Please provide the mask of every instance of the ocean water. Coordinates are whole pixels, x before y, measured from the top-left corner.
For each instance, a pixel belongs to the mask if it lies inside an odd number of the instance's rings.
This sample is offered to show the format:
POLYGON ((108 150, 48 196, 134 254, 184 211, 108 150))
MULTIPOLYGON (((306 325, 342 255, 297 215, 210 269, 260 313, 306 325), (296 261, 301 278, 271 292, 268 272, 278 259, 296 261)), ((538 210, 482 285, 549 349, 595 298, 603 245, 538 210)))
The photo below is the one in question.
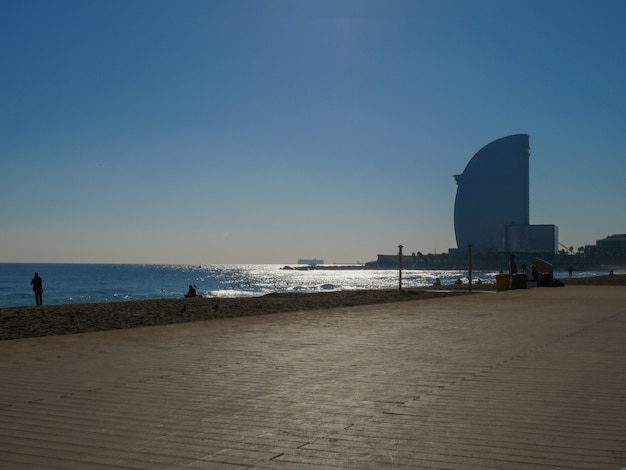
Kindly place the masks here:
MULTIPOLYGON (((317 292, 339 290, 384 289, 398 287, 398 272, 394 270, 301 270, 283 269, 284 265, 265 264, 261 265, 209 265, 203 266, 173 265, 95 264, 42 264, 0 263, 0 308, 35 305, 35 300, 30 283, 35 271, 43 278, 44 292, 43 297, 44 305, 101 302, 117 302, 135 300, 167 298, 180 298, 186 293, 189 285, 194 285, 198 293, 206 297, 252 297, 278 292, 317 292)), ((403 289, 431 285, 436 277, 440 278, 443 285, 452 284, 458 277, 467 282, 467 271, 457 270, 404 270, 402 278, 403 289)), ((481 279, 485 282, 495 282, 496 271, 473 271, 473 279, 481 279)), ((590 271, 573 273, 577 276, 591 276, 601 273, 590 271)), ((555 277, 567 277, 567 272, 555 272, 555 277)))

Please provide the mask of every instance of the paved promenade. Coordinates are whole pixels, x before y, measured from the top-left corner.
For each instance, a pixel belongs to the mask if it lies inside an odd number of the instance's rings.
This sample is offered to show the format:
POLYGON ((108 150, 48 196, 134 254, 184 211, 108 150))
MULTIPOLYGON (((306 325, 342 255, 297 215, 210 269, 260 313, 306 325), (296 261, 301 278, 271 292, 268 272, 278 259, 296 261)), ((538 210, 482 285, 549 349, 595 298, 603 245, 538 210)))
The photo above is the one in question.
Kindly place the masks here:
POLYGON ((567 286, 563 288, 543 288, 331 310, 219 320, 190 324, 0 342, 0 469, 186 469, 524 469, 621 469, 626 467, 626 287, 567 286))

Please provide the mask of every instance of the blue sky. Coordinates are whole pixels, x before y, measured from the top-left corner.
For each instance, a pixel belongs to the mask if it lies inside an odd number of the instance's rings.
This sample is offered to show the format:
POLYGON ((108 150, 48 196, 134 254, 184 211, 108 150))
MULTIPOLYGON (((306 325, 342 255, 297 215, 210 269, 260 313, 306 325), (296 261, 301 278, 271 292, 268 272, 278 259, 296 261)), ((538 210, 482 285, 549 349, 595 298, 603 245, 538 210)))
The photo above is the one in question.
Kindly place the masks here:
POLYGON ((406 251, 441 252, 455 246, 453 213, 456 185, 452 175, 461 173, 470 158, 488 142, 510 134, 530 134, 530 223, 558 225, 561 243, 577 248, 613 233, 625 233, 626 169, 626 2, 561 0, 393 1, 172 1, 150 0, 66 1, 0 0, 0 262, 293 263, 300 257, 318 257, 330 262, 368 261, 403 244, 406 251))

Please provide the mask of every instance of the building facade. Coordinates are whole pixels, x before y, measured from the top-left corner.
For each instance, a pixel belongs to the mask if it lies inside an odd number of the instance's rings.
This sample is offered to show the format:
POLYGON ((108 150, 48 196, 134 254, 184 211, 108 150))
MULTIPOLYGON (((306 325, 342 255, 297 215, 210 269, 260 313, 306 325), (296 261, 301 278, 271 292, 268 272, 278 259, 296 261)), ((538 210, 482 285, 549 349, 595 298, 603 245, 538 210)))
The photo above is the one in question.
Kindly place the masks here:
POLYGON ((486 145, 473 156, 461 174, 454 177, 458 186, 455 200, 454 217, 455 232, 458 249, 464 251, 470 243, 474 252, 500 252, 504 251, 537 252, 556 252, 558 243, 558 228, 553 225, 530 225, 529 220, 529 136, 525 134, 517 134, 498 139, 486 145))
POLYGON ((597 249, 607 251, 622 252, 626 252, 626 234, 613 234, 615 235, 610 235, 603 239, 597 240, 596 245, 597 249))

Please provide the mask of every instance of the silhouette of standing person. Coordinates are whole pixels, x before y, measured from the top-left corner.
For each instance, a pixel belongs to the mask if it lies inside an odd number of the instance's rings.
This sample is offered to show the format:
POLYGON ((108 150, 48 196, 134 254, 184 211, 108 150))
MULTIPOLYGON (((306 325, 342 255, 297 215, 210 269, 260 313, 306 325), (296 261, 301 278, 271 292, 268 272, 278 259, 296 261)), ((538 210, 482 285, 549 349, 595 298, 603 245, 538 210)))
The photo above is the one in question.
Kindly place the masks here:
POLYGON ((31 281, 31 285, 33 286, 33 290, 35 294, 36 300, 36 305, 38 306, 42 305, 42 294, 44 290, 43 289, 42 279, 37 272, 34 272, 34 277, 31 281))
POLYGON ((516 257, 515 253, 510 255, 509 266, 509 274, 511 274, 512 275, 517 273, 518 272, 517 268, 516 257))

